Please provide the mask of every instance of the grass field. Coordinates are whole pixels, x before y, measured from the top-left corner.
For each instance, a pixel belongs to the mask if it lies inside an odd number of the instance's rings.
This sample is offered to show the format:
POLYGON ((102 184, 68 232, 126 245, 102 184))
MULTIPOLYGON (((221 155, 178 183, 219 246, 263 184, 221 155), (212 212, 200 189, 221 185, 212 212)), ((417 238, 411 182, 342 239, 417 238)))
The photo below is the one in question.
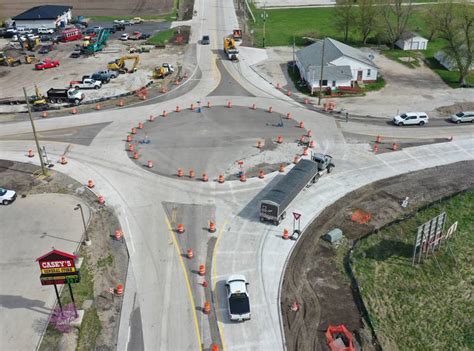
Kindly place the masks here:
POLYGON ((360 286, 360 290, 383 350, 474 350, 474 305, 473 300, 474 288, 474 191, 471 190, 419 212, 415 216, 396 225, 391 226, 360 241, 353 252, 352 266, 360 286), (443 211, 446 211, 449 225, 455 221, 459 222, 457 231, 449 242, 450 249, 456 253, 456 262, 446 246, 442 247, 434 260, 433 256, 417 267, 412 267, 412 253, 417 227, 443 211))
MULTIPOLYGON (((301 46, 305 45, 304 37, 317 38, 330 37, 343 42, 343 33, 334 26, 335 8, 332 8, 279 9, 277 10, 267 10, 268 17, 266 21, 265 40, 265 46, 285 46, 292 45, 294 36, 296 46, 301 46)), ((434 54, 445 46, 444 40, 440 39, 434 39, 428 43, 428 49, 423 54, 432 69, 449 85, 454 88, 459 87, 458 79, 460 75, 456 72, 451 72, 445 69, 433 58, 434 54)), ((428 6, 437 6, 435 5, 424 5, 415 7, 409 21, 408 30, 415 30, 425 37, 429 35, 424 13, 424 9, 428 6)), ((263 43, 263 10, 254 9, 254 13, 257 23, 248 22, 254 31, 254 42, 257 47, 262 47, 263 43)), ((354 31, 350 31, 348 38, 348 44, 356 47, 363 45, 360 35, 354 31)), ((402 50, 390 50, 383 52, 386 56, 403 63, 398 57, 405 55, 402 50)), ((474 72, 472 72, 468 78, 468 83, 474 84, 474 72)), ((368 42, 376 43, 376 37, 370 36, 368 42)))
POLYGON ((174 36, 175 30, 173 29, 169 29, 167 30, 161 31, 157 33, 151 37, 147 40, 146 44, 155 45, 164 45, 174 36))

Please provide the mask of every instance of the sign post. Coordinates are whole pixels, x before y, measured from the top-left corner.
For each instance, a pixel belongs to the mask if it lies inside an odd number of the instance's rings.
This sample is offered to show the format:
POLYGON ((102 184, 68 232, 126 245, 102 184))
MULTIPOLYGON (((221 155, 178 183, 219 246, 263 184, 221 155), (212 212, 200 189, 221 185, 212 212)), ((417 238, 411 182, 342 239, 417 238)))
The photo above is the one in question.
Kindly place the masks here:
POLYGON ((40 257, 36 260, 39 264, 41 272, 40 279, 42 285, 54 285, 54 287, 59 306, 62 314, 63 313, 63 309, 59 293, 57 287, 58 284, 66 284, 68 285, 71 298, 73 305, 76 319, 79 317, 76 306, 71 284, 78 283, 80 282, 80 276, 79 271, 75 266, 75 260, 77 256, 53 249, 52 251, 40 257))
POLYGON ((301 214, 296 212, 293 212, 293 232, 291 237, 293 240, 297 240, 299 237, 301 233, 300 226, 300 222, 301 214))

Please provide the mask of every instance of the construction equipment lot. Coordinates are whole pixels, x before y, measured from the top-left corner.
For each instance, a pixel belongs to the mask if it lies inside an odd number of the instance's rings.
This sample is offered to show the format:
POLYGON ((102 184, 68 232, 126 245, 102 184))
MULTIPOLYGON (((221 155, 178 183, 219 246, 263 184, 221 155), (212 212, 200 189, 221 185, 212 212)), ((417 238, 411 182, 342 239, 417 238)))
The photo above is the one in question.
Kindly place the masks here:
MULTIPOLYGON (((34 84, 37 84, 44 95, 49 88, 64 88, 69 87, 69 82, 73 80, 79 80, 85 75, 91 75, 97 71, 107 69, 107 64, 123 56, 130 54, 130 48, 138 48, 145 47, 151 51, 140 53, 140 60, 137 71, 132 74, 123 74, 97 90, 83 90, 86 97, 84 101, 125 93, 144 87, 152 78, 152 70, 163 63, 170 63, 177 67, 183 60, 185 46, 167 46, 163 48, 157 48, 151 45, 145 45, 145 40, 127 41, 119 40, 121 33, 132 33, 136 31, 151 34, 158 31, 169 28, 170 23, 147 22, 141 25, 127 26, 125 31, 118 31, 110 36, 106 47, 101 51, 89 56, 82 56, 75 58, 70 57, 76 46, 82 44, 81 40, 63 43, 55 44, 53 50, 47 54, 42 55, 37 52, 32 53, 39 59, 48 58, 59 61, 61 66, 41 71, 36 71, 33 64, 25 64, 24 53, 31 53, 17 49, 8 49, 8 40, 1 39, 0 46, 7 55, 21 59, 22 64, 15 67, 0 67, 0 86, 9 88, 0 90, 0 98, 15 98, 23 96, 22 88, 26 86, 28 94, 34 93, 34 84)), ((127 67, 131 66, 133 62, 128 60, 127 67)), ((97 23, 97 25, 108 25, 105 23, 97 23)))
POLYGON ((324 210, 309 227, 295 248, 288 262, 282 287, 282 313, 288 350, 308 350, 316 349, 323 350, 327 347, 324 333, 329 325, 344 324, 350 330, 355 331, 363 348, 369 350, 373 349, 370 330, 363 326, 362 316, 359 310, 359 301, 355 300, 350 280, 344 271, 343 260, 350 247, 350 243, 373 232, 391 222, 437 200, 458 192, 473 188, 474 183, 470 176, 474 170, 474 163, 469 161, 410 173, 376 182, 350 193, 324 210), (348 243, 337 250, 327 243, 320 240, 321 236, 335 228, 340 228, 348 239, 348 243), (359 224, 351 221, 351 214, 358 209, 371 214, 371 220, 365 224, 359 224), (298 312, 290 311, 289 307, 295 300, 302 306, 298 312), (410 199, 409 205, 405 210, 399 205, 407 195, 410 199))

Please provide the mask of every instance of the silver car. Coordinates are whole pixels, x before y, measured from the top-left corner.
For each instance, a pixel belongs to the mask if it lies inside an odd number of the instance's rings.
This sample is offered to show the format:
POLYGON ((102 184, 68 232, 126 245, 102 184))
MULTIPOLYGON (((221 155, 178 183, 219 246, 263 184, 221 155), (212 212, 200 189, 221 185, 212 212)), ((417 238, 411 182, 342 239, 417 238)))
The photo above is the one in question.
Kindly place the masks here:
POLYGON ((464 122, 469 122, 474 123, 474 112, 472 111, 468 111, 464 112, 460 112, 451 116, 450 116, 449 120, 453 122, 458 124, 464 122))

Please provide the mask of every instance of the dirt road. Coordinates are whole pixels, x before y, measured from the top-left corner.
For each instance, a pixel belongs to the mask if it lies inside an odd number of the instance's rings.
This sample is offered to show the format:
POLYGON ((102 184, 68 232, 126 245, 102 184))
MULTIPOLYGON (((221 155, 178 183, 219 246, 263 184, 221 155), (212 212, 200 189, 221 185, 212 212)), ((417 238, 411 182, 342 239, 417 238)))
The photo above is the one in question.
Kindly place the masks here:
POLYGON ((340 228, 349 240, 346 250, 337 250, 344 255, 352 242, 413 211, 418 208, 444 197, 474 187, 474 161, 466 161, 442 167, 437 167, 390 178, 376 182, 350 193, 324 210, 305 232, 297 244, 289 260, 284 276, 282 288, 281 304, 286 342, 288 350, 328 350, 324 333, 329 325, 345 324, 347 328, 355 334, 364 350, 373 350, 370 331, 365 328, 357 302, 354 298, 349 278, 343 271, 342 265, 336 265, 336 251, 330 244, 318 239, 333 228, 340 228), (366 224, 357 224, 351 220, 352 213, 358 209, 371 214, 371 220, 366 224), (289 307, 294 300, 302 304, 298 312, 290 311, 289 307), (410 199, 408 208, 404 209, 399 205, 407 195, 410 199))

